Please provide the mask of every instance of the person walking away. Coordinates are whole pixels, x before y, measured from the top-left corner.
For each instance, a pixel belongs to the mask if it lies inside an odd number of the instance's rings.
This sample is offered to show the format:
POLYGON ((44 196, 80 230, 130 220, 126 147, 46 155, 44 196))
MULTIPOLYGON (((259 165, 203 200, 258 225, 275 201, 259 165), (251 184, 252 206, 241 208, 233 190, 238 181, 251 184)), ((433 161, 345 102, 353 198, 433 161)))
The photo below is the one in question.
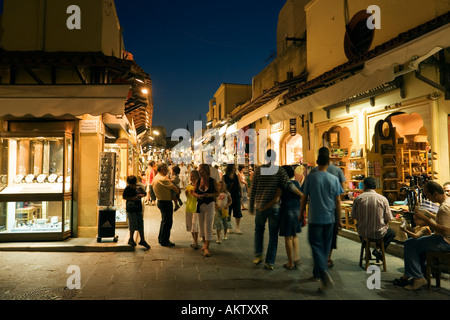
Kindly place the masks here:
POLYGON ((150 245, 146 242, 144 232, 143 212, 142 203, 142 199, 146 194, 145 190, 141 187, 137 187, 137 180, 136 176, 128 176, 127 179, 127 185, 123 193, 123 199, 126 200, 126 209, 129 225, 130 238, 128 244, 132 246, 136 246, 136 242, 134 240, 134 235, 135 231, 138 231, 140 238, 139 244, 150 250, 150 245))
POLYGON ((341 210, 340 194, 344 192, 338 178, 326 171, 329 164, 329 155, 320 153, 317 160, 318 168, 317 172, 311 172, 306 178, 303 187, 303 195, 301 199, 301 208, 300 212, 304 212, 308 201, 308 238, 312 252, 314 262, 313 273, 314 278, 320 279, 320 291, 326 291, 334 285, 327 265, 333 234, 333 230, 336 221, 339 228, 341 224, 340 214, 341 210))
MULTIPOLYGON (((351 216, 356 221, 358 233, 362 242, 364 238, 377 239, 383 239, 385 250, 395 237, 396 235, 395 231, 389 228, 388 224, 393 218, 387 198, 375 191, 376 187, 376 180, 372 177, 368 177, 363 180, 364 188, 364 192, 356 197, 353 202, 351 216)), ((372 253, 378 260, 382 260, 382 255, 379 248, 375 248, 372 253)))
MULTIPOLYGON (((300 198, 289 190, 278 188, 275 198, 260 210, 264 211, 271 207, 280 201, 280 228, 279 235, 285 237, 285 246, 288 262, 282 266, 288 270, 296 269, 300 265, 299 244, 297 235, 301 230, 303 220, 300 216, 300 198)), ((295 175, 293 167, 289 165, 286 165, 282 167, 286 172, 288 176, 293 182, 299 191, 300 189, 300 183, 294 179, 295 175)))
POLYGON ((256 167, 253 177, 250 190, 249 205, 249 213, 255 216, 254 251, 255 256, 253 263, 258 264, 262 262, 265 226, 267 220, 269 227, 269 240, 265 260, 265 269, 269 270, 273 270, 276 257, 278 241, 279 221, 279 203, 275 203, 269 207, 265 207, 276 197, 277 189, 283 187, 293 192, 300 198, 302 194, 297 188, 290 179, 283 168, 273 164, 276 158, 276 153, 271 149, 266 151, 265 160, 266 164, 256 167))
POLYGON ((185 212, 186 220, 186 227, 188 232, 191 232, 193 242, 190 246, 194 249, 198 249, 198 232, 199 228, 198 224, 197 203, 197 198, 193 194, 197 182, 200 177, 198 170, 192 170, 190 173, 190 183, 186 186, 185 190, 186 200, 185 212))
MULTIPOLYGON (((300 219, 300 198, 289 190, 283 188, 281 195, 280 218, 280 230, 279 235, 285 237, 285 245, 288 261, 289 262, 283 265, 286 269, 291 270, 297 268, 300 263, 299 248, 299 243, 297 234, 301 232, 302 224, 302 219, 300 219)), ((283 167, 289 177, 298 190, 300 190, 300 183, 294 179, 295 177, 295 173, 292 166, 287 165, 283 167)))
POLYGON ((157 205, 161 213, 161 221, 159 233, 158 237, 158 241, 161 246, 174 246, 175 244, 170 241, 170 236, 173 223, 173 207, 171 191, 178 193, 180 193, 180 191, 171 181, 167 176, 168 172, 168 168, 166 164, 163 163, 157 166, 157 173, 154 179, 152 184, 157 200, 158 200, 157 205))
POLYGON ((216 199, 215 209, 216 209, 214 220, 214 229, 216 230, 217 238, 216 242, 220 244, 222 239, 221 238, 221 231, 223 230, 224 235, 222 236, 225 241, 227 238, 227 231, 229 227, 229 223, 228 219, 229 215, 229 211, 228 209, 232 203, 232 199, 230 193, 227 191, 225 182, 222 180, 217 183, 219 195, 216 199))
POLYGON ((244 173, 245 167, 244 165, 239 165, 238 168, 238 178, 240 183, 241 191, 241 210, 247 210, 247 209, 244 204, 244 203, 248 201, 248 185, 247 180, 244 173))
POLYGON ((418 219, 422 219, 435 233, 429 236, 424 236, 416 239, 412 238, 408 239, 404 242, 404 259, 405 273, 400 279, 396 279, 397 282, 406 282, 410 279, 413 283, 404 286, 405 289, 414 291, 419 289, 428 283, 424 276, 426 252, 450 252, 450 197, 446 197, 443 187, 434 181, 429 181, 424 185, 423 192, 427 199, 440 204, 437 214, 426 211, 421 211, 417 207, 414 214, 418 219))
POLYGON ((199 164, 199 170, 200 178, 197 182, 193 195, 197 198, 197 209, 199 220, 199 227, 200 235, 204 241, 204 245, 202 249, 204 257, 210 257, 209 245, 212 240, 212 228, 215 211, 215 199, 218 195, 218 189, 216 180, 210 177, 210 168, 208 164, 199 164))
POLYGON ((239 179, 236 173, 236 166, 233 164, 228 164, 225 170, 225 174, 223 175, 223 179, 226 184, 228 192, 231 194, 232 200, 232 204, 229 211, 229 216, 230 214, 229 220, 231 220, 231 214, 235 219, 235 224, 236 222, 235 231, 238 234, 242 234, 240 227, 241 217, 242 219, 241 202, 241 189, 239 179))
MULTIPOLYGON (((337 177, 343 189, 345 188, 344 184, 346 180, 345 176, 341 168, 337 167, 330 163, 327 168, 327 172, 332 174, 337 177)), ((334 266, 334 262, 332 259, 332 253, 334 249, 337 249, 337 237, 339 229, 335 221, 335 225, 333 229, 333 235, 331 247, 327 263, 328 267, 331 268, 334 266)), ((326 147, 322 147, 318 150, 318 154, 325 154, 329 155, 329 149, 326 147)), ((313 172, 318 170, 318 167, 314 167, 311 171, 313 172)))

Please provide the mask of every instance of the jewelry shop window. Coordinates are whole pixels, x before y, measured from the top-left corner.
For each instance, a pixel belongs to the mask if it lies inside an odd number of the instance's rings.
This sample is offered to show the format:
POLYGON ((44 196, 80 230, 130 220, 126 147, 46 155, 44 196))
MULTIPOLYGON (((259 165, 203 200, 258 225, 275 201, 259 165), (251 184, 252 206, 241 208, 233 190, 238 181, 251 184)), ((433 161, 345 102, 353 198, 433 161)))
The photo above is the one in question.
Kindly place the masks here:
MULTIPOLYGON (((65 234, 70 234, 71 226, 72 198, 73 139, 71 133, 13 132, 0 133, 0 240, 4 240, 5 235, 12 234, 16 235, 13 240, 21 239, 16 234, 51 234, 50 238, 43 236, 42 239, 63 239, 65 234)), ((29 237, 24 237, 28 240, 40 240, 40 238, 33 239, 29 237)))

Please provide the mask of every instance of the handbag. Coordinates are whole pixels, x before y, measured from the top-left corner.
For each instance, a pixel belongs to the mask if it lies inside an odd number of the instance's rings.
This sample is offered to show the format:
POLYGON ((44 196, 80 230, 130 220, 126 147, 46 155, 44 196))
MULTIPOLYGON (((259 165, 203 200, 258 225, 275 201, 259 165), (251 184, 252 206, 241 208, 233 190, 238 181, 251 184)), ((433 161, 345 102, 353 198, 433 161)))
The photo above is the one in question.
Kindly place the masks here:
POLYGON ((227 218, 229 217, 229 213, 227 208, 225 208, 221 210, 222 219, 223 218, 227 218))

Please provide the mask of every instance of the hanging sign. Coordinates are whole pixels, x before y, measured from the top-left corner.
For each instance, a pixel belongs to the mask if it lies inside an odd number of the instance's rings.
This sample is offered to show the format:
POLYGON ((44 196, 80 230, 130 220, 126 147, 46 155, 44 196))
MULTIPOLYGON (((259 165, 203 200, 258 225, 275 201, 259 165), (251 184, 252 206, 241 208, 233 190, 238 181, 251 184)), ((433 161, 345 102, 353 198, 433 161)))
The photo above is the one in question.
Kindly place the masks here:
POLYGON ((283 131, 284 127, 284 122, 282 121, 280 122, 279 122, 275 124, 271 125, 271 133, 280 132, 278 131, 283 131))

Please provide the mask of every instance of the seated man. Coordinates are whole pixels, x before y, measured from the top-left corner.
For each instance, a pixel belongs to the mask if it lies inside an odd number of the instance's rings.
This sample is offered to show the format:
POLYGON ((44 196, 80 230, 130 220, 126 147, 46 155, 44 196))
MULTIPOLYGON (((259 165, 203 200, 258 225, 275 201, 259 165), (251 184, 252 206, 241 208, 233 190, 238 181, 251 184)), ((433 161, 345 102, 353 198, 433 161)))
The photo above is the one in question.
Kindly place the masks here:
MULTIPOLYGON (((351 217, 357 221, 357 227, 358 233, 362 240, 363 238, 378 239, 383 239, 385 250, 395 237, 395 231, 388 227, 388 222, 393 219, 393 218, 387 198, 379 194, 375 191, 376 187, 376 180, 372 177, 368 177, 364 179, 364 192, 355 198, 353 203, 351 217)), ((379 248, 375 248, 372 253, 377 259, 381 260, 382 256, 379 248)))
POLYGON ((424 236, 417 239, 410 238, 404 242, 404 257, 405 273, 400 279, 396 279, 395 284, 404 285, 408 283, 408 279, 412 277, 412 284, 404 286, 407 290, 417 290, 428 283, 424 276, 426 252, 440 252, 438 251, 450 252, 450 197, 446 197, 444 190, 439 184, 433 181, 428 181, 425 185, 423 191, 428 200, 441 204, 436 215, 429 212, 416 210, 415 215, 418 218, 423 220, 435 233, 429 236, 424 236))

